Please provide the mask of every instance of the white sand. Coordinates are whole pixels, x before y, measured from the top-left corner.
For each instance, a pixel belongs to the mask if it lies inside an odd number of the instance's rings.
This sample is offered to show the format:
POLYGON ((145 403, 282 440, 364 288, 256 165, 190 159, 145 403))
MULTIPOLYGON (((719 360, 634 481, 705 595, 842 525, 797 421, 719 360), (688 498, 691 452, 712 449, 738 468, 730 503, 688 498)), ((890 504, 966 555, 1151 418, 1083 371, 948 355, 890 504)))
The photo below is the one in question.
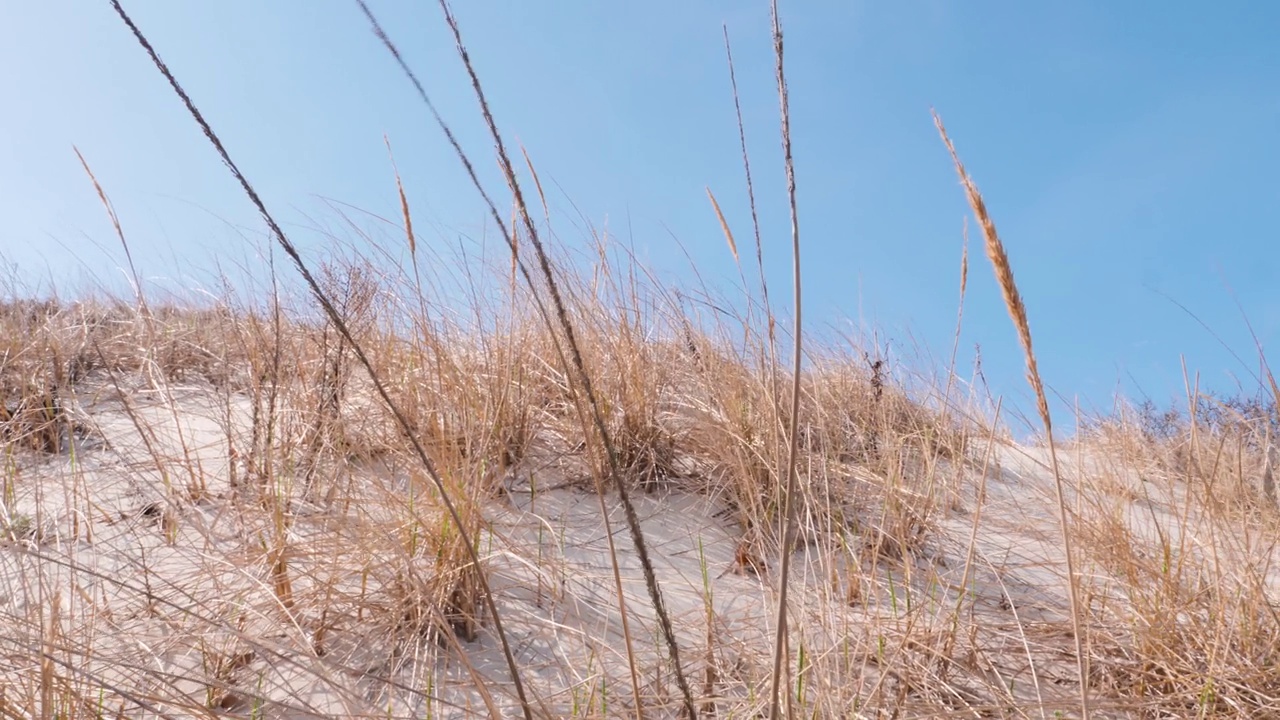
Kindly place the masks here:
MULTIPOLYGON (((275 593, 264 549, 274 532, 269 514, 233 493, 228 438, 247 447, 248 403, 237 399, 229 409, 210 387, 171 388, 166 396, 137 387, 128 392, 134 418, 107 385, 80 390, 75 411, 91 432, 58 457, 15 456, 5 471, 14 495, 3 500, 3 523, 26 534, 0 547, 0 674, 9 704, 25 705, 40 671, 40 619, 58 673, 134 697, 155 713, 126 702, 124 715, 189 717, 201 706, 224 704, 216 713, 285 718, 348 716, 428 717, 451 717, 486 716, 478 686, 454 650, 398 637, 389 624, 396 576, 433 573, 430 557, 388 559, 376 551, 404 535, 404 513, 384 501, 389 490, 403 499, 411 466, 358 471, 343 479, 354 502, 344 508, 294 500, 289 542, 294 608, 283 607, 275 593), (207 678, 271 700, 260 709, 211 685, 207 678)), ((952 510, 936 517, 925 555, 908 562, 883 562, 852 604, 832 579, 848 578, 852 555, 811 546, 799 552, 793 574, 793 645, 846 671, 812 679, 812 691, 892 706, 907 669, 919 666, 945 677, 959 707, 986 703, 1071 709, 1076 692, 1061 536, 1046 451, 1000 444, 994 451, 981 506, 979 472, 967 469, 952 510), (981 513, 962 612, 954 615, 978 508, 981 513), (958 617, 962 625, 952 646, 942 643, 958 617)), ((631 699, 628 665, 600 500, 580 487, 530 490, 530 473, 542 489, 558 484, 557 469, 528 461, 504 481, 511 493, 486 507, 494 532, 481 541, 481 550, 523 678, 549 715, 624 715, 631 699)), ((637 496, 638 510, 689 677, 702 696, 708 657, 714 657, 717 695, 731 697, 738 713, 763 704, 773 635, 775 591, 768 580, 731 572, 741 530, 720 515, 716 500, 669 492, 637 496)), ((1103 468, 1112 458, 1065 451, 1068 480, 1106 474, 1113 487, 1088 493, 1114 504, 1116 518, 1156 551, 1162 533, 1192 554, 1249 557, 1250 544, 1240 538, 1206 541, 1184 493, 1158 493, 1128 468, 1103 468)), ((649 717, 675 715, 678 699, 637 558, 616 498, 606 493, 649 717)), ((477 641, 460 645, 504 715, 518 715, 504 658, 487 623, 477 641)), ((1125 585, 1089 566, 1096 602, 1125 603, 1125 585)), ((902 692, 905 716, 923 716, 920 709, 902 692)), ((121 701, 109 700, 103 710, 113 715, 121 701)))

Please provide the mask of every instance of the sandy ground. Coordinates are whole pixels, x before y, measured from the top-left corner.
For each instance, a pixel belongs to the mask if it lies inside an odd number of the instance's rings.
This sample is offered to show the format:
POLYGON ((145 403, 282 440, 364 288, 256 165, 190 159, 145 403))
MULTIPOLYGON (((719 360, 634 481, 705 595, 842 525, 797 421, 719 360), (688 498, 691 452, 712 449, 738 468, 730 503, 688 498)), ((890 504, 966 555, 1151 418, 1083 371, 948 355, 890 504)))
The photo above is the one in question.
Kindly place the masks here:
MULTIPOLYGON (((414 475, 410 468, 366 465, 341 477, 349 500, 341 509, 295 495, 287 537, 293 607, 282 602, 272 576, 269 549, 277 531, 270 513, 237 499, 228 442, 244 442, 249 406, 203 387, 129 388, 127 406, 108 385, 80 389, 72 411, 83 427, 57 456, 16 455, 8 460, 2 522, 13 531, 0 549, 0 678, 12 703, 22 704, 47 652, 61 674, 126 695, 150 711, 125 703, 127 717, 213 714, 287 718, 348 716, 485 717, 484 691, 506 716, 517 715, 504 659, 487 624, 475 641, 439 646, 396 629, 397 587, 434 571, 428 554, 385 562, 381 550, 403 535, 403 514, 377 500, 405 492, 414 475)), ((847 587, 849 558, 812 544, 798 551, 792 586, 794 638, 812 655, 842 653, 843 674, 815 678, 813 691, 864 697, 897 691, 907 668, 922 664, 944 675, 957 707, 999 704, 1071 709, 1076 690, 1061 540, 1047 451, 1001 444, 993 447, 984 479, 980 451, 935 525, 922 558, 877 568, 853 601, 847 587), (964 625, 956 644, 940 641, 957 621, 964 625), (1005 697, 990 698, 990 687, 1005 688, 1005 697)), ((550 715, 624 715, 632 692, 601 499, 584 487, 558 484, 555 467, 527 461, 503 480, 509 492, 485 506, 492 530, 479 544, 511 643, 530 692, 550 715)), ((773 635, 775 590, 770 579, 732 571, 741 530, 726 518, 718 499, 671 491, 638 496, 640 515, 688 671, 699 692, 712 666, 722 707, 760 708, 773 635)), ((614 533, 643 695, 657 717, 675 714, 677 703, 666 654, 618 502, 608 493, 603 503, 614 533)), ((1156 546, 1163 533, 1195 532, 1178 495, 1154 497, 1134 471, 1105 466, 1108 457, 1067 450, 1062 459, 1069 479, 1106 471, 1118 519, 1156 546)), ((1123 602, 1125 593, 1103 577, 1092 578, 1097 602, 1123 602)), ((926 717, 903 691, 904 716, 926 717)), ((108 700, 104 712, 114 715, 121 701, 108 700)))

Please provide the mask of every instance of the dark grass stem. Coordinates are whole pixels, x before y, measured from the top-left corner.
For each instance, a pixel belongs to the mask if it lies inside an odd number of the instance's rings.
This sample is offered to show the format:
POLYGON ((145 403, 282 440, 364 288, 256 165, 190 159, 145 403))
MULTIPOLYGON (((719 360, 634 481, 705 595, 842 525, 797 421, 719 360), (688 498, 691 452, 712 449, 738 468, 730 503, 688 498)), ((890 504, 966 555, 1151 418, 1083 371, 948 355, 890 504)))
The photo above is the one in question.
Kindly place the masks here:
MULTIPOLYGON (((776 362, 776 324, 772 313, 767 280, 764 267, 761 233, 744 122, 742 116, 735 69, 727 25, 722 26, 725 45, 727 62, 743 163, 745 182, 754 236, 757 265, 762 297, 762 302, 767 318, 767 335, 769 340, 770 364, 772 368, 776 362)), ((776 373, 772 373, 772 381, 776 383, 776 373)))
MULTIPOLYGON (((465 66, 487 127, 496 145, 498 158, 510 190, 513 194, 528 238, 534 248, 541 273, 544 279, 577 376, 605 450, 610 470, 642 568, 646 586, 672 662, 675 679, 682 696, 687 716, 696 719, 698 714, 691 687, 683 670, 673 624, 665 604, 636 510, 622 476, 621 463, 609 433, 577 340, 547 254, 520 187, 500 133, 491 112, 480 82, 461 37, 459 26, 446 0, 440 0, 439 4, 452 33, 459 56, 465 66)), ((502 219, 495 214, 500 224, 502 219)))
POLYGON ((441 1, 440 6, 453 35, 458 53, 466 68, 486 124, 495 142, 500 165, 513 196, 528 238, 535 251, 541 276, 545 282, 554 308, 554 322, 537 292, 538 285, 520 255, 513 235, 479 180, 467 155, 430 100, 423 87, 363 0, 356 0, 376 34, 412 83, 451 145, 488 208, 503 237, 509 242, 521 274, 531 289, 540 314, 548 327, 559 326, 564 336, 564 345, 556 340, 556 349, 566 367, 576 376, 591 412, 593 422, 605 448, 611 475, 641 564, 646 586, 668 650, 687 716, 696 719, 697 710, 692 691, 679 658, 678 644, 641 528, 639 518, 622 477, 621 465, 601 411, 549 259, 516 178, 514 169, 462 39, 457 22, 447 2, 441 1))
MULTIPOLYGON (((421 463, 440 494, 440 498, 466 547, 469 561, 478 569, 482 566, 475 545, 433 462, 416 436, 406 416, 391 398, 360 343, 355 339, 341 316, 252 185, 235 164, 219 138, 151 44, 117 0, 110 0, 114 9, 176 93, 265 221, 279 244, 289 257, 337 330, 350 345, 367 372, 379 396, 386 405, 410 442, 421 463)), ((533 715, 513 652, 503 627, 493 594, 485 573, 477 572, 485 603, 494 623, 494 630, 498 639, 526 720, 532 720, 533 715)))

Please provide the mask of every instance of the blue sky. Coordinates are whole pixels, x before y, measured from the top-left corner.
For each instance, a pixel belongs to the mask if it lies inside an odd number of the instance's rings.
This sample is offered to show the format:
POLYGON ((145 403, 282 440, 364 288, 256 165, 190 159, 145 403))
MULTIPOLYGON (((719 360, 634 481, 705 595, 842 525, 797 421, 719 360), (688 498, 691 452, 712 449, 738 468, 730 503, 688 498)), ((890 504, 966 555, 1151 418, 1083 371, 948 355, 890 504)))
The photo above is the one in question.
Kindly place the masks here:
MULTIPOLYGON (((1266 345, 1280 338, 1277 237, 1280 226, 1280 43, 1280 4, 1166 2, 788 2, 783 0, 809 328, 873 327, 904 354, 918 347, 945 361, 954 325, 965 201, 929 113, 941 113, 1004 238, 1026 302, 1045 381, 1062 398, 1104 408, 1116 390, 1167 400, 1182 393, 1181 357, 1208 388, 1231 391, 1239 377, 1251 393, 1255 354, 1241 307, 1266 345), (1245 360, 1244 365, 1168 297, 1185 306, 1245 360)), ((720 26, 726 22, 732 38, 775 298, 786 296, 791 262, 766 2, 455 2, 462 30, 505 134, 525 145, 553 195, 563 241, 581 242, 574 205, 591 221, 632 239, 647 261, 675 280, 691 278, 679 240, 704 277, 728 284, 737 276, 703 188, 714 190, 743 247, 751 234, 720 26)), ((30 281, 121 283, 123 257, 71 146, 80 147, 112 198, 143 271, 159 288, 208 285, 210 263, 255 268, 262 228, 248 202, 105 1, 47 0, 0 6, 0 97, 0 255, 30 281)), ((448 244, 484 232, 485 214, 441 135, 352 2, 329 0, 230 0, 208 3, 130 0, 124 3, 221 135, 234 157, 309 254, 327 243, 316 227, 337 228, 327 197, 391 218, 399 211, 383 137, 390 136, 424 242, 448 244)), ((463 71, 434 2, 370 1, 495 191, 502 187, 463 71)), ((1021 356, 975 232, 959 372, 969 374, 976 344, 993 388, 1025 404, 1021 356)))

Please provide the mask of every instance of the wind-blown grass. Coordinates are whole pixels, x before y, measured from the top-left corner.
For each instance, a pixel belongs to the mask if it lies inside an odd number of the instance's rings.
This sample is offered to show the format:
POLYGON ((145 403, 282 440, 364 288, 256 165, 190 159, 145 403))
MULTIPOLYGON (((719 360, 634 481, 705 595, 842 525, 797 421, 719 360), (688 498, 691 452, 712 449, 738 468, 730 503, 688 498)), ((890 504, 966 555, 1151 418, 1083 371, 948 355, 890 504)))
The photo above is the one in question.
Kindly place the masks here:
MULTIPOLYGON (((132 297, 26 298, 0 304, 0 717, 761 717, 1264 717, 1280 713, 1280 636, 1274 560, 1280 526, 1274 496, 1275 386, 1265 372, 1257 399, 1205 397, 1189 380, 1186 412, 1121 407, 1110 417, 1081 419, 1078 438, 1056 438, 1031 344, 1029 313, 1036 289, 1015 286, 1011 260, 975 187, 951 150, 1024 349, 1046 434, 1043 446, 1016 443, 1002 430, 999 399, 983 397, 958 375, 955 347, 941 375, 855 339, 820 339, 769 300, 744 128, 737 116, 762 299, 747 298, 740 313, 704 313, 716 290, 663 285, 610 235, 589 228, 579 264, 550 239, 551 211, 529 153, 521 153, 543 213, 535 220, 448 5, 441 4, 496 147, 514 212, 509 221, 477 180, 509 254, 464 264, 434 255, 418 237, 407 189, 390 159, 400 226, 310 261, 290 242, 149 42, 114 4, 243 188, 302 280, 278 276, 261 296, 227 289, 215 301, 157 300, 135 270, 132 297), (461 300, 445 301, 441 285, 462 286, 461 300)), ((472 162, 368 8, 370 22, 468 168, 472 162)), ((708 214, 739 263, 734 217, 722 214, 715 189, 708 214)), ((92 186, 132 267, 125 227, 96 178, 92 186)), ((779 21, 774 13, 784 143, 790 143, 779 21)), ((794 169, 787 163, 794 256, 799 252, 794 169)), ((969 280, 967 250, 961 250, 960 306, 969 280)))

